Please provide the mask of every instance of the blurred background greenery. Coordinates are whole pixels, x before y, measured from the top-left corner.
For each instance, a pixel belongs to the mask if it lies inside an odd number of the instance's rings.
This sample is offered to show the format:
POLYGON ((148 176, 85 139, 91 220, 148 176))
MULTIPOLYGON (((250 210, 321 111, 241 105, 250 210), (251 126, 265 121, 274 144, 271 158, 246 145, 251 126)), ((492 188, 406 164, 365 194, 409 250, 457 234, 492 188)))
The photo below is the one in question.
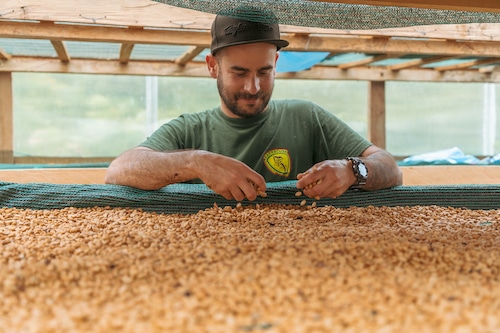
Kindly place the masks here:
MULTIPOLYGON (((13 77, 14 101, 14 155, 19 156, 91 157, 113 157, 143 141, 152 131, 163 123, 183 113, 190 113, 210 109, 219 104, 215 81, 209 78, 157 77, 68 74, 15 73, 13 77), (152 94, 146 92, 152 83, 155 88, 152 94)), ((452 83, 386 82, 387 150, 396 156, 406 156, 456 147, 468 154, 485 155, 483 114, 485 83, 452 83)), ((273 99, 304 99, 313 101, 335 114, 366 137, 367 133, 368 83, 363 81, 276 80, 273 99)), ((495 135, 487 139, 495 154, 500 153, 500 122, 490 115, 489 121, 494 121, 495 135)), ((500 106, 500 94, 496 94, 495 103, 500 106)))

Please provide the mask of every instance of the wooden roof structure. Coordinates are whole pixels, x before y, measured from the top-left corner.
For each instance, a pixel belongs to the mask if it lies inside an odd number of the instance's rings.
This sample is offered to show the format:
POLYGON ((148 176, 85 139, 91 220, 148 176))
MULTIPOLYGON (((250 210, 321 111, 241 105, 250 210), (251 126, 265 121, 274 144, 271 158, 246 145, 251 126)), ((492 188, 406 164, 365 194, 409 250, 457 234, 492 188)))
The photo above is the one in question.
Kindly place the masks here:
MULTIPOLYGON (((207 76, 205 65, 199 55, 209 46, 210 40, 209 28, 215 15, 171 6, 148 0, 127 0, 108 2, 93 0, 47 0, 41 3, 35 0, 3 0, 0 4, 0 72, 49 72, 148 75, 207 76), (160 46, 176 48, 184 47, 183 51, 174 58, 156 57, 133 57, 139 46, 144 47, 160 46), (50 43, 54 54, 35 53, 24 51, 33 41, 50 43), (107 45, 119 45, 113 55, 100 56, 96 43, 107 45), (72 54, 70 43, 74 46, 79 44, 87 50, 86 55, 72 54), (8 42, 14 42, 25 41, 22 48, 8 42)), ((500 62, 500 23, 455 25, 427 26, 361 31, 352 31, 291 26, 281 25, 283 38, 290 40, 290 46, 283 51, 330 52, 329 60, 318 64, 308 71, 280 74, 280 78, 366 80, 371 81, 442 81, 465 82, 500 82, 498 66, 500 62), (355 59, 345 55, 356 54, 355 59)), ((436 8, 447 6, 459 9, 482 10, 498 10, 499 6, 486 8, 486 5, 493 5, 493 0, 467 6, 466 2, 438 1, 415 0, 396 3, 400 5, 430 6, 436 8)), ((345 3, 358 3, 395 4, 395 1, 351 1, 345 3)), ((40 48, 40 44, 33 44, 33 49, 40 48)))
MULTIPOLYGON (((208 77, 203 55, 210 45, 210 28, 214 15, 207 13, 171 6, 150 0, 124 0, 116 1, 86 0, 1 0, 0 5, 0 163, 43 163, 47 160, 15 159, 13 155, 13 123, 12 72, 37 72, 202 77, 208 77)), ((417 26, 371 30, 340 30, 281 25, 282 37, 291 43, 284 51, 314 52, 318 51, 330 53, 328 57, 308 70, 277 74, 280 79, 365 80, 369 82, 369 110, 368 139, 380 147, 385 147, 385 81, 474 82, 500 82, 500 22, 417 26)), ((496 0, 470 1, 442 0, 407 0, 403 1, 365 0, 338 0, 334 2, 366 5, 399 6, 476 11, 500 12, 500 3, 496 0)))

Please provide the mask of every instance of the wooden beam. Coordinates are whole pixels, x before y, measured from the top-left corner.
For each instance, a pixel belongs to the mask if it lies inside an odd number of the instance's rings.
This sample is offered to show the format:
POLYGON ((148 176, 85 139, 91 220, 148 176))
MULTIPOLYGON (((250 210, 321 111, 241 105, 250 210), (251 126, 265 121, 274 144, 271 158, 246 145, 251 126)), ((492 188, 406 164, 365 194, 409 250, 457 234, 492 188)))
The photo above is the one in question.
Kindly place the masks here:
POLYGON ((131 60, 125 65, 121 64, 118 60, 113 61, 101 59, 83 59, 73 58, 70 62, 65 64, 54 58, 20 57, 15 57, 0 66, 0 72, 10 72, 55 73, 90 74, 129 75, 154 76, 175 76, 198 77, 209 77, 205 62, 191 62, 183 66, 177 65, 172 61, 143 61, 131 60))
POLYGON ((434 70, 440 71, 444 71, 470 68, 475 66, 486 65, 497 63, 500 63, 500 58, 487 58, 483 59, 477 59, 460 63, 452 65, 441 66, 439 67, 435 67, 434 70))
POLYGON ((312 0, 318 2, 328 2, 352 4, 362 5, 383 6, 409 7, 414 8, 421 8, 445 10, 472 11, 479 12, 500 12, 500 2, 497 0, 480 0, 482 1, 474 0, 312 0))
POLYGON ((371 56, 358 60, 341 64, 337 66, 338 68, 342 69, 346 69, 360 66, 367 65, 380 61, 398 57, 401 55, 385 54, 383 55, 371 56))
POLYGON ((500 83, 500 71, 485 72, 465 70, 439 72, 432 69, 411 69, 396 71, 392 71, 387 69, 382 66, 366 67, 360 67, 344 70, 331 66, 315 66, 308 70, 294 73, 278 73, 276 77, 281 79, 316 80, 346 80, 381 81, 402 81, 425 82, 485 82, 500 83))
MULTIPOLYGON (((198 77, 209 77, 205 62, 190 62, 183 66, 178 65, 171 61, 142 61, 132 60, 125 66, 116 61, 97 59, 74 59, 69 63, 65 64, 54 58, 14 57, 0 66, 0 72, 21 72, 93 74, 130 75, 173 76, 198 77)), ((405 69, 398 71, 392 71, 382 66, 360 67, 343 70, 332 66, 315 66, 308 70, 294 73, 278 73, 276 77, 281 79, 346 80, 391 81, 438 82, 485 82, 500 83, 500 71, 484 72, 480 71, 462 70, 439 72, 432 69, 405 69)))
MULTIPOLYGON (((425 166, 402 166, 401 170, 403 174, 403 185, 408 186, 466 184, 500 184, 500 166, 494 165, 439 165, 437 166, 427 165, 425 166)), ((0 179, 5 182, 26 183, 76 184, 103 184, 107 168, 70 168, 66 167, 64 168, 19 169, 10 169, 0 170, 0 179)), ((92 162, 83 160, 78 163, 90 163, 92 162)), ((51 163, 58 163, 58 161, 52 161, 51 163)))
POLYGON ((0 73, 0 163, 13 163, 13 107, 12 84, 12 73, 8 72, 0 73))
MULTIPOLYGON (((131 54, 135 45, 136 44, 130 43, 122 43, 120 47, 120 51, 119 60, 121 64, 126 64, 129 62, 131 54)), ((143 27, 130 27, 128 28, 132 31, 137 31, 139 32, 143 31, 143 27)))
POLYGON ((194 47, 191 47, 183 54, 178 58, 175 60, 175 64, 183 66, 187 64, 187 63, 191 61, 206 48, 202 47, 192 46, 194 47))
POLYGON ((500 165, 438 165, 434 166, 430 165, 425 165, 421 166, 404 166, 400 168, 403 173, 403 185, 411 185, 415 186, 426 185, 463 184, 500 184, 500 165))
POLYGON ((15 156, 13 162, 15 164, 72 164, 95 163, 108 163, 112 161, 114 157, 63 157, 31 156, 15 156))
POLYGON ((399 70, 412 68, 419 67, 424 65, 452 59, 458 59, 461 57, 449 56, 432 56, 434 57, 430 57, 412 60, 397 64, 386 66, 387 69, 396 71, 399 70))
POLYGON ((9 60, 11 57, 11 55, 9 54, 4 50, 0 48, 0 60, 9 60))
POLYGON ((56 51, 57 54, 61 62, 65 63, 69 62, 71 58, 63 42, 61 41, 57 41, 51 40, 51 43, 56 51))
POLYGON ((119 62, 122 64, 126 64, 129 62, 132 51, 134 47, 134 44, 123 43, 125 44, 121 44, 119 58, 119 62))
POLYGON ((379 29, 371 30, 354 30, 350 31, 334 30, 330 30, 324 34, 340 35, 384 37, 422 38, 469 41, 473 40, 478 41, 500 41, 500 23, 471 23, 469 24, 455 24, 433 25, 405 27, 379 29))
POLYGON ((368 139, 375 145, 384 149, 386 148, 386 122, 385 99, 385 82, 377 82, 371 81, 368 85, 368 139))
POLYGON ((500 43, 492 42, 477 42, 473 41, 463 42, 459 42, 443 40, 409 39, 392 38, 388 39, 382 38, 365 38, 349 37, 311 35, 307 36, 287 36, 290 42, 290 46, 285 49, 288 51, 314 51, 346 53, 347 52, 369 53, 380 54, 404 54, 427 55, 456 56, 472 56, 495 57, 500 56, 500 43))
MULTIPOLYGON (((411 54, 434 55, 500 57, 500 43, 485 41, 462 41, 458 42, 443 40, 388 38, 362 38, 354 36, 342 36, 332 35, 283 33, 282 38, 289 40, 290 44, 285 50, 294 51, 315 51, 341 53, 350 52, 389 54, 411 54)), ((0 37, 13 38, 45 39, 49 40, 141 44, 188 45, 209 48, 211 39, 209 31, 171 30, 158 30, 96 26, 82 26, 58 24, 51 25, 29 22, 1 22, 0 27, 0 37)))
POLYGON ((122 0, 118 1, 84 0, 1 0, 0 5, 0 17, 16 20, 34 20, 58 22, 72 22, 82 24, 91 24, 165 28, 180 28, 182 25, 196 30, 209 28, 215 15, 156 2, 151 0, 122 0))
MULTIPOLYGON (((0 5, 0 11, 1 17, 16 20, 48 20, 58 22, 74 22, 82 24, 98 23, 103 25, 138 26, 168 28, 186 28, 196 30, 204 29, 208 30, 213 19, 213 14, 168 5, 149 0, 125 0, 115 1, 89 0, 82 1, 52 0, 1 0, 0 5)), ((497 12, 500 5, 497 0, 404 0, 400 1, 394 0, 326 0, 322 2, 346 3, 351 4, 397 6, 402 7, 440 9, 453 9, 457 10, 497 12)))
POLYGON ((173 30, 151 29, 142 29, 122 27, 63 24, 46 24, 34 22, 21 22, 5 21, 0 24, 0 37, 9 38, 40 39, 66 41, 98 42, 140 44, 159 44, 182 45, 196 45, 209 47, 211 38, 209 31, 173 30))
MULTIPOLYGON (((166 29, 184 29, 209 31, 213 19, 216 15, 168 5, 149 0, 128 0, 112 1, 92 0, 69 0, 1 0, 0 5, 0 17, 2 24, 8 20, 21 20, 44 21, 72 23, 85 25, 90 24, 96 24, 119 27, 146 27, 166 29)), ((365 35, 384 36, 417 37, 456 39, 465 40, 500 40, 500 24, 490 23, 475 23, 477 24, 457 25, 450 24, 435 26, 437 25, 418 26, 370 30, 359 30, 325 29, 284 25, 280 27, 282 32, 291 33, 309 33, 365 35)), ((470 0, 469 4, 490 8, 487 2, 498 3, 497 0, 476 1, 470 0)), ((389 1, 397 5, 405 4, 405 1, 389 1)), ((461 3, 451 0, 446 0, 453 4, 459 5, 461 3)), ((348 3, 342 0, 336 1, 331 2, 348 3)), ((350 0, 355 4, 359 0, 350 0)), ((434 1, 426 0, 432 5, 434 1)))
POLYGON ((500 68, 500 66, 491 65, 493 66, 488 66, 479 68, 478 71, 480 73, 492 73, 500 68))
MULTIPOLYGON (((104 184, 107 168, 103 167, 68 167, 56 168, 52 167, 48 168, 25 168, 0 170, 0 178, 3 182, 26 183, 40 183, 63 184, 104 184)), ((93 162, 83 160, 79 163, 91 163, 93 162)), ((45 162, 53 165, 56 162, 54 161, 45 162)))

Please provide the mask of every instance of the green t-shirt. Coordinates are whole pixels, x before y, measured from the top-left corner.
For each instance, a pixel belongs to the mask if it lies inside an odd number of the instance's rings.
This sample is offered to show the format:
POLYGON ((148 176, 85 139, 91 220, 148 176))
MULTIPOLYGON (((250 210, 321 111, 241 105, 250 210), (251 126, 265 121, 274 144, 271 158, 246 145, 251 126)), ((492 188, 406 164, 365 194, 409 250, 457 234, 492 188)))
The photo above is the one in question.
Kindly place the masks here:
POLYGON ((243 162, 263 176, 267 182, 271 182, 296 179, 298 173, 303 172, 318 162, 328 159, 340 159, 350 156, 358 156, 372 144, 331 113, 311 102, 295 100, 270 101, 267 111, 254 118, 231 118, 225 115, 219 107, 199 113, 185 114, 164 124, 140 145, 158 151, 170 151, 186 149, 197 149, 209 151, 232 157, 243 162))

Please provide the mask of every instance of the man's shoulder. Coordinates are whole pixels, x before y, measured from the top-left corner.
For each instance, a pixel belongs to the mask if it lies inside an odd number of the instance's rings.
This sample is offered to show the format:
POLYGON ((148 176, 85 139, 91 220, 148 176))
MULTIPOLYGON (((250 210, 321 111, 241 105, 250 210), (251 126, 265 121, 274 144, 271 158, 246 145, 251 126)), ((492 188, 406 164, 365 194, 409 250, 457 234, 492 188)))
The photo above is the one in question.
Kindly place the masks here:
POLYGON ((318 106, 314 103, 310 101, 297 99, 282 99, 280 100, 273 100, 274 105, 277 107, 284 108, 303 107, 305 106, 310 107, 314 107, 318 106))
POLYGON ((178 118, 182 118, 189 121, 195 121, 204 120, 208 118, 212 118, 215 115, 219 114, 219 109, 220 108, 216 107, 215 108, 191 113, 185 113, 181 114, 178 118))
POLYGON ((314 113, 326 111, 316 103, 307 100, 293 99, 284 99, 282 100, 273 100, 274 108, 279 112, 285 112, 289 115, 295 112, 302 116, 308 113, 314 113))

